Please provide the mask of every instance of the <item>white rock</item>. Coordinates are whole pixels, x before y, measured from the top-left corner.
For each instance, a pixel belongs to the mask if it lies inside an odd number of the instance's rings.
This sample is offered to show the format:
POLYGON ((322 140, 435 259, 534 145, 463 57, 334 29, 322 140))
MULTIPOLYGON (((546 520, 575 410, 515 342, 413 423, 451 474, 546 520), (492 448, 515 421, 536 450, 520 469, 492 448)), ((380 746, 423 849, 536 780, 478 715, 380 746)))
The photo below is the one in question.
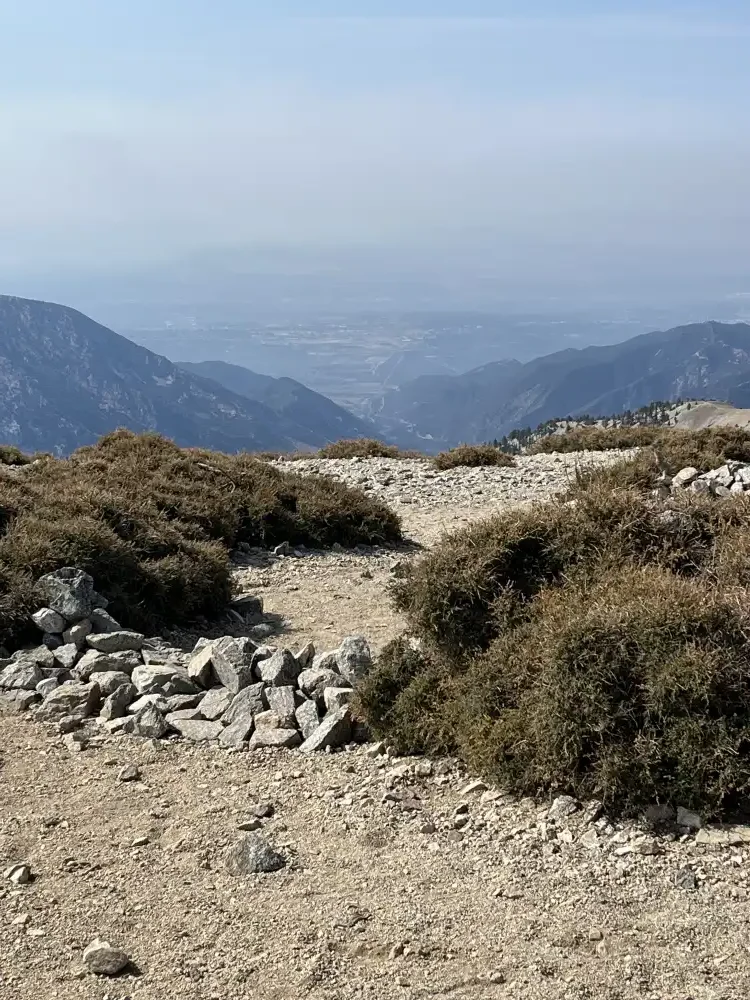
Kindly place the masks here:
POLYGON ((66 620, 57 612, 50 608, 42 608, 31 616, 34 623, 41 631, 56 634, 61 634, 66 627, 66 620))
POLYGON ((684 488, 690 485, 700 475, 699 470, 693 467, 686 467, 682 469, 673 477, 672 482, 675 486, 684 488))
POLYGON ((353 690, 349 688, 328 687, 324 689, 323 695, 326 711, 331 712, 335 712, 349 704, 354 694, 353 690))
POLYGON ((17 864, 12 866, 5 871, 5 878, 9 880, 16 885, 25 885, 29 883, 31 879, 31 870, 29 866, 25 864, 17 864))

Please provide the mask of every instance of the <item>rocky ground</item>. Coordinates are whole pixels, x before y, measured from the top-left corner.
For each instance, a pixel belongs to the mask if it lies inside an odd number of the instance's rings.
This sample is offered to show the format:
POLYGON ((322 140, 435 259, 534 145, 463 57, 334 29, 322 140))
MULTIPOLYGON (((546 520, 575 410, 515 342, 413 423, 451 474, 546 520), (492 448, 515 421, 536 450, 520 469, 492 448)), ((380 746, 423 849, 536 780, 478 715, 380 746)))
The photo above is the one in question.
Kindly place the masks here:
MULTIPOLYGON (((76 754, 54 728, 14 714, 0 721, 0 998, 114 1000, 289 1000, 549 998, 611 998, 615 1000, 738 1000, 750 990, 749 829, 698 829, 694 816, 667 817, 664 826, 610 824, 593 804, 521 802, 475 783, 451 761, 401 760, 365 747, 349 752, 305 755, 291 749, 234 753, 212 746, 104 735, 76 754), (284 868, 267 874, 235 875, 227 865, 228 851, 254 828, 283 856, 284 868), (84 948, 98 936, 125 952, 131 963, 115 979, 95 975, 83 961, 84 948), (10 877, 22 863, 30 868, 30 881, 10 877)), ((281 628, 332 649, 349 632, 386 640, 401 624, 384 607, 383 587, 395 562, 418 553, 363 552, 264 559, 245 552, 238 574, 261 593, 281 628)), ((540 455, 514 470, 430 474, 416 463, 344 463, 343 477, 364 476, 399 509, 414 540, 429 545, 443 530, 507 504, 549 495, 571 474, 573 461, 540 455), (532 491, 522 472, 539 477, 532 491)), ((327 472, 340 463, 314 463, 327 472)))

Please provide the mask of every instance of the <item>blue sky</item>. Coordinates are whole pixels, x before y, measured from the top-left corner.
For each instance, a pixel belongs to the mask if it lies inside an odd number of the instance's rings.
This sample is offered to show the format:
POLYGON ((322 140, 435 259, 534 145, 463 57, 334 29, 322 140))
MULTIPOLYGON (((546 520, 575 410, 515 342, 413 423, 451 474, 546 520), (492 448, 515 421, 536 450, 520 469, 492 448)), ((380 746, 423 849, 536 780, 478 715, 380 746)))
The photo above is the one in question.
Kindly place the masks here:
POLYGON ((725 266, 750 251, 750 4, 733 0, 701 3, 576 1, 540 2, 381 0, 378 4, 243 0, 0 0, 0 265, 8 275, 38 267, 121 268, 223 245, 388 246, 445 255, 485 253, 517 269, 599 266, 605 252, 612 268, 641 256, 646 273, 660 260, 692 274, 725 266))

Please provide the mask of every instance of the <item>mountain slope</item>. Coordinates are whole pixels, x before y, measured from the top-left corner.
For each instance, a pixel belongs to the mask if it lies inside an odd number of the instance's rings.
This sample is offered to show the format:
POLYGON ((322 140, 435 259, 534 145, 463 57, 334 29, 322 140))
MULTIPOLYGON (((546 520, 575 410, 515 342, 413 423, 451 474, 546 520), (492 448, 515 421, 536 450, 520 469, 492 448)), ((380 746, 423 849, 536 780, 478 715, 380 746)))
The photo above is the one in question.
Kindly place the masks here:
POLYGON ((224 451, 293 449, 305 443, 302 428, 283 420, 268 407, 231 392, 213 382, 186 372, 165 358, 127 340, 75 310, 60 305, 0 295, 0 441, 30 451, 41 450, 63 455, 121 425, 135 431, 156 430, 182 445, 207 447, 224 451))
POLYGON ((558 352, 523 364, 505 362, 489 365, 458 376, 418 379, 386 394, 372 411, 382 428, 397 440, 401 431, 434 438, 431 447, 497 438, 518 427, 533 426, 552 418, 585 414, 606 415, 643 406, 654 400, 672 400, 682 397, 705 397, 726 400, 740 406, 750 405, 750 325, 707 322, 639 336, 619 344, 558 352))
POLYGON ((327 397, 290 378, 274 378, 256 373, 246 368, 219 361, 207 361, 195 363, 183 362, 178 363, 183 370, 213 380, 232 392, 263 404, 286 421, 299 427, 307 446, 321 447, 330 442, 344 438, 377 436, 377 428, 368 421, 359 419, 327 397))

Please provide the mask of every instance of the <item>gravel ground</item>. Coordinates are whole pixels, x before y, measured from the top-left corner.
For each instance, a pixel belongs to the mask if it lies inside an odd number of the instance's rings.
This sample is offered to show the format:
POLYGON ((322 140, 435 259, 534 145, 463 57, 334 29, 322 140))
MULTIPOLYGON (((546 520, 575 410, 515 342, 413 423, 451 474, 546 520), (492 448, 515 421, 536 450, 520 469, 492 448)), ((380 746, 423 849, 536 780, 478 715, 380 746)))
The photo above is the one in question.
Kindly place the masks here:
MULTIPOLYGON (((741 1000, 750 990, 749 828, 716 831, 617 826, 585 806, 554 819, 542 804, 506 797, 501 790, 466 789, 471 779, 452 762, 369 756, 368 749, 309 757, 293 751, 234 753, 180 743, 96 736, 85 751, 73 754, 54 730, 18 716, 3 717, 0 756, 0 996, 4 1000, 166 1000, 356 1000, 500 1000, 504 998, 647 1000, 741 1000), (285 855, 287 866, 274 874, 233 877, 224 858, 260 805, 262 834, 285 855), (97 935, 128 952, 133 964, 112 981, 91 975, 82 964, 83 949, 97 935), (28 863, 34 877, 18 887, 3 876, 7 866, 28 863), (126 763, 139 766, 140 780, 120 784, 117 774, 126 763)), ((295 639, 312 637, 331 649, 348 633, 363 632, 378 642, 397 632, 401 624, 385 605, 384 590, 394 563, 419 553, 375 551, 269 559, 249 552, 237 573, 249 589, 257 589, 295 639)), ((508 504, 548 496, 570 476, 576 459, 538 456, 515 470, 467 470, 434 476, 420 463, 345 463, 339 474, 348 481, 363 475, 402 512, 408 533, 427 546, 443 531, 508 504), (527 466, 536 486, 512 487, 527 466)), ((314 461, 314 467, 330 473, 343 463, 314 461)))
MULTIPOLYGON (((591 452, 569 455, 520 456, 516 468, 463 468, 438 473, 428 462, 413 460, 372 459, 334 460, 313 459, 274 463, 281 468, 300 473, 332 476, 384 500, 401 516, 405 534, 419 546, 430 547, 444 535, 513 505, 545 500, 568 487, 578 469, 609 464, 623 457, 628 452, 591 452)), ((346 635, 365 633, 376 647, 401 633, 404 623, 391 607, 386 594, 395 564, 420 556, 418 547, 408 551, 372 550, 353 552, 299 552, 293 556, 277 558, 260 549, 238 558, 238 581, 242 590, 263 596, 265 610, 286 623, 283 630, 296 642, 311 639, 322 647, 335 648, 346 635)))
POLYGON ((368 757, 366 751, 307 757, 287 751, 230 754, 213 749, 109 739, 80 754, 71 755, 58 738, 32 722, 16 718, 4 723, 0 849, 3 862, 25 861, 35 876, 27 887, 0 883, 0 924, 3 928, 0 991, 1 998, 177 1000, 408 998, 592 998, 714 1000, 745 997, 750 986, 747 847, 704 847, 691 835, 682 839, 656 838, 637 828, 617 829, 580 811, 553 824, 534 802, 464 790, 469 779, 448 761, 434 762, 432 775, 416 776, 424 762, 368 757), (289 862, 275 874, 232 877, 223 859, 258 804, 271 804, 275 815, 262 821, 262 832, 289 862), (128 953, 134 965, 116 980, 103 980, 83 971, 82 949, 98 934, 128 953), (127 762, 139 765, 142 780, 118 785, 117 772, 127 762))

